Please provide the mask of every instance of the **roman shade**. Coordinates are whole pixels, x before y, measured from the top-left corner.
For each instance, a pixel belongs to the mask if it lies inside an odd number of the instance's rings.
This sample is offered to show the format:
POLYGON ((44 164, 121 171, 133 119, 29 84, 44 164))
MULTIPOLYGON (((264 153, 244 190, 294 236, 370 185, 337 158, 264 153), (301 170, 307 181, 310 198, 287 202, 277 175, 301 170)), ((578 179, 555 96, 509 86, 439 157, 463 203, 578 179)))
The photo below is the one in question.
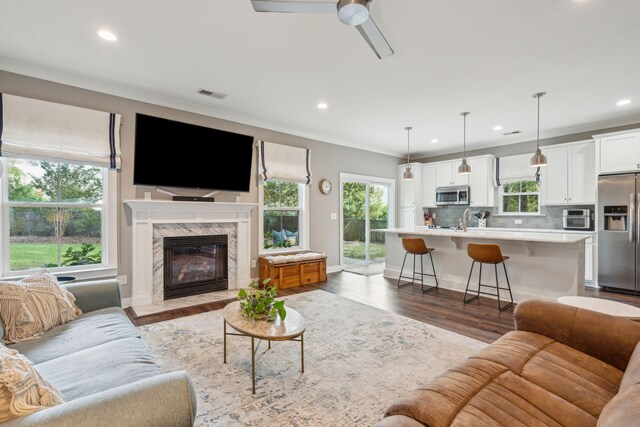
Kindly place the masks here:
POLYGON ((311 184, 310 157, 310 150, 302 148, 283 145, 264 141, 260 141, 260 173, 263 181, 274 180, 284 180, 298 182, 306 184, 311 184))
POLYGON ((10 157, 24 157, 55 161, 75 162, 114 169, 120 169, 121 158, 120 145, 120 129, 121 115, 6 94, 0 94, 0 155, 10 157))
POLYGON ((515 181, 535 179, 539 182, 539 172, 540 168, 532 168, 530 165, 530 154, 519 155, 500 157, 496 157, 494 160, 494 182, 497 188, 503 183, 515 181))

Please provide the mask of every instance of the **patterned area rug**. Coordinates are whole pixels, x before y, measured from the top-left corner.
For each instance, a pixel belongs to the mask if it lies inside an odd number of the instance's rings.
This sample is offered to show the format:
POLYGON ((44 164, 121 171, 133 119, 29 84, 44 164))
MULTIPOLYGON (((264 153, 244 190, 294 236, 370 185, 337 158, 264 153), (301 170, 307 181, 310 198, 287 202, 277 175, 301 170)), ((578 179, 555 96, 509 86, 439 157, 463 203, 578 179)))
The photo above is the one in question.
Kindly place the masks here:
POLYGON ((307 320, 305 339, 305 374, 300 374, 300 342, 273 342, 271 351, 262 342, 256 355, 256 396, 251 393, 251 350, 249 338, 228 336, 227 365, 223 365, 223 319, 221 310, 140 327, 142 337, 165 372, 186 369, 192 377, 198 396, 197 426, 357 426, 372 425, 382 417, 385 409, 391 402, 426 383, 442 372, 483 348, 486 344, 464 336, 334 295, 324 291, 319 290, 286 297, 286 304, 302 314, 307 320))

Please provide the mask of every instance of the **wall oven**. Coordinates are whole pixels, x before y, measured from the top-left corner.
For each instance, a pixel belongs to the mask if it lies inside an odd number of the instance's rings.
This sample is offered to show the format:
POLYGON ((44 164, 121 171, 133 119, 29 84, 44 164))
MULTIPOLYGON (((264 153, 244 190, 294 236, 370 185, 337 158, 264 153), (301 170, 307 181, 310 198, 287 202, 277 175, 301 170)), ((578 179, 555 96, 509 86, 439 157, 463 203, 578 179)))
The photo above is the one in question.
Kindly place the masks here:
POLYGON ((591 218, 590 209, 563 209, 563 228, 570 230, 589 230, 591 227, 591 218))
POLYGON ((451 205, 469 205, 470 197, 470 186, 449 186, 447 187, 438 187, 436 190, 436 206, 451 205))

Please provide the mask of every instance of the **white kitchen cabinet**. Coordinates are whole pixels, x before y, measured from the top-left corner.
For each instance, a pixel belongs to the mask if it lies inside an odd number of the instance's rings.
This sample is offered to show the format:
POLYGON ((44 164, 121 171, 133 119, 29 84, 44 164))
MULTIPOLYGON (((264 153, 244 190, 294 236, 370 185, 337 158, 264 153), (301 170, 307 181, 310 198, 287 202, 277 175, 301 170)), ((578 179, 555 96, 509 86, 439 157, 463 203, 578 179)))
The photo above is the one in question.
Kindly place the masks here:
POLYGON ((416 207, 401 207, 399 210, 399 222, 398 227, 403 228, 412 227, 416 225, 416 207))
POLYGON ((619 132, 613 134, 594 136, 597 140, 597 154, 599 158, 599 165, 598 174, 616 173, 625 172, 633 172, 640 171, 640 132, 637 130, 623 133, 619 132))
POLYGON ((493 165, 493 156, 482 156, 468 159, 471 169, 471 174, 469 175, 470 195, 470 207, 491 207, 495 206, 495 191, 492 177, 493 165))
POLYGON ((458 173, 458 167, 461 163, 462 159, 436 163, 436 187, 469 185, 469 175, 463 175, 458 173))
POLYGON ((431 163, 429 164, 424 164, 422 172, 423 177, 422 182, 422 206, 431 208, 432 207, 436 207, 436 190, 437 186, 436 179, 437 174, 436 170, 438 165, 431 163))
POLYGON ((398 207, 400 212, 399 219, 399 227, 405 227, 417 225, 422 225, 423 221, 422 204, 422 163, 410 163, 414 179, 412 180, 404 180, 403 176, 405 169, 405 165, 398 165, 398 207))
POLYGON ((595 148, 593 142, 588 141, 548 147, 543 150, 548 162, 547 166, 541 169, 543 192, 543 204, 548 205, 595 204, 595 186, 596 182, 595 165, 595 148))
POLYGON ((585 241, 585 281, 593 282, 594 278, 594 252, 593 237, 591 237, 585 241))

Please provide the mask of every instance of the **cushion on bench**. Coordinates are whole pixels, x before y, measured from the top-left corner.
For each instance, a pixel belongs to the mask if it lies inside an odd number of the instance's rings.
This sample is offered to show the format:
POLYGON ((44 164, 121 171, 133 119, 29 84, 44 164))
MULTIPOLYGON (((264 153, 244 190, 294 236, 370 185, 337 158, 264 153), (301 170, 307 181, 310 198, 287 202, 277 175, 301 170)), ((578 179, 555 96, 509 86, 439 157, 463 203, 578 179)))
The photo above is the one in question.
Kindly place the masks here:
POLYGON ((314 252, 305 252, 301 253, 281 255, 264 256, 265 259, 274 264, 278 264, 295 263, 316 260, 326 259, 326 255, 324 253, 314 252))

